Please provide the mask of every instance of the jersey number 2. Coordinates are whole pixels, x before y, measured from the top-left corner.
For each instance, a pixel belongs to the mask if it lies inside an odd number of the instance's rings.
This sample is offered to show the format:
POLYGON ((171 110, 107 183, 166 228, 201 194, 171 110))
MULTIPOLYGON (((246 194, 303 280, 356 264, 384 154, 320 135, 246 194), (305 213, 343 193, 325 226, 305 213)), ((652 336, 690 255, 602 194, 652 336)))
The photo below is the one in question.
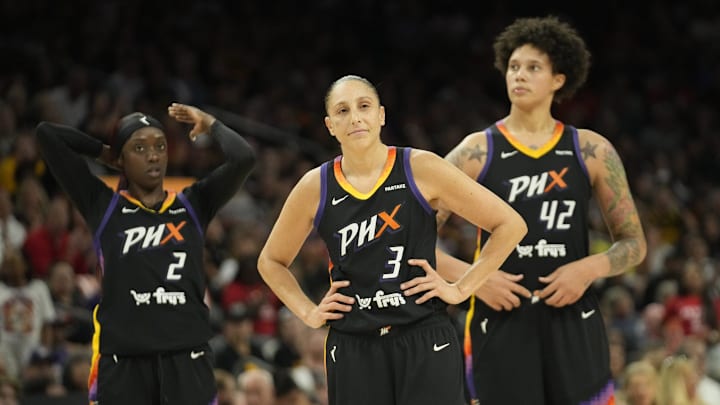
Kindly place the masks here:
POLYGON ((181 270, 184 266, 186 260, 186 256, 187 256, 186 252, 173 252, 173 255, 177 260, 169 265, 167 275, 167 280, 180 280, 182 276, 181 274, 177 274, 175 270, 181 270))

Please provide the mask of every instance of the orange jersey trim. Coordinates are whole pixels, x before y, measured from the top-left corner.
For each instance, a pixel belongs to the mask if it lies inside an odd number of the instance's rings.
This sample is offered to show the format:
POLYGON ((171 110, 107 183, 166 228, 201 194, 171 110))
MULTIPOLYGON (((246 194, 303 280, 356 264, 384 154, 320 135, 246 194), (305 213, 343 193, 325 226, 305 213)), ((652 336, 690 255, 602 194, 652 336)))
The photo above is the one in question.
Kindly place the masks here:
POLYGON ((564 130, 564 123, 557 121, 551 138, 543 146, 538 149, 532 149, 526 146, 513 136, 502 121, 497 123, 497 127, 510 144, 520 152, 526 155, 536 159, 540 158, 557 145, 564 130))
POLYGON ((145 207, 143 203, 139 200, 133 197, 125 190, 122 190, 118 192, 125 198, 132 203, 136 205, 146 211, 154 213, 164 213, 172 204, 175 200, 176 196, 176 192, 172 191, 168 191, 166 198, 163 203, 161 207, 158 211, 145 207))
POLYGON ((335 159, 333 166, 334 174, 340 186, 351 195, 355 198, 361 200, 366 200, 372 196, 386 180, 390 174, 394 165, 396 159, 397 153, 396 147, 392 146, 388 148, 388 153, 385 165, 378 179, 373 187, 369 192, 365 193, 358 191, 345 177, 342 171, 341 162, 342 155, 335 159))

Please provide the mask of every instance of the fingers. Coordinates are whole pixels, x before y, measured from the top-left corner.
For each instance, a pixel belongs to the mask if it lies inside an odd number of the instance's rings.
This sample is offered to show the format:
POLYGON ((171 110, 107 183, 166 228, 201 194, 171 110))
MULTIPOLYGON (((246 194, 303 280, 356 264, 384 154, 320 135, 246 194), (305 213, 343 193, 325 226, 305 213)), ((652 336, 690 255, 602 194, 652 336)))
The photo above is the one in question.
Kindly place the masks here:
POLYGON ((340 311, 345 312, 349 312, 352 310, 352 306, 355 302, 355 298, 339 293, 338 289, 349 286, 349 281, 345 280, 341 281, 337 281, 332 283, 330 288, 321 302, 320 306, 323 312, 340 311))
POLYGON ((331 284, 327 294, 325 295, 330 295, 338 291, 338 289, 348 287, 350 284, 349 280, 341 280, 339 281, 333 281, 331 284))
POLYGON ((198 127, 200 126, 196 124, 189 134, 189 137, 193 142, 198 138, 196 137, 202 133, 202 130, 198 127))
MULTIPOLYGON (((337 311, 344 312, 350 312, 352 309, 352 302, 348 303, 349 305, 344 304, 341 300, 334 300, 326 302, 324 301, 320 304, 320 308, 322 312, 331 313, 337 313, 337 311)), ((334 294, 332 297, 326 297, 331 299, 336 298, 334 294)), ((345 296, 343 297, 350 298, 345 296)))
POLYGON ((420 267, 427 272, 436 272, 426 259, 408 259, 408 264, 420 267))
POLYGON ((401 288, 405 296, 410 296, 429 290, 433 289, 436 285, 431 280, 425 277, 417 277, 406 283, 401 284, 401 288))
POLYGON ((416 304, 422 304, 427 301, 434 297, 438 296, 436 290, 433 289, 424 294, 418 299, 416 300, 416 304))
POLYGON ((478 297, 487 305, 491 307, 494 311, 509 311, 519 307, 521 304, 521 300, 515 295, 511 293, 505 295, 498 295, 478 297))
POLYGON ((532 293, 532 292, 522 285, 518 283, 514 281, 510 283, 507 283, 507 290, 508 290, 514 294, 512 295, 519 295, 526 298, 531 298, 533 294, 532 293))
MULTIPOLYGON (((426 272, 426 276, 416 277, 408 281, 401 284, 400 287, 403 291, 405 296, 411 296, 426 291, 431 290, 437 287, 436 278, 437 274, 427 260, 423 259, 409 259, 408 262, 409 265, 421 267, 426 272)), ((418 305, 430 298, 423 299, 424 296, 417 300, 418 305)))
POLYGON ((504 278, 510 281, 517 282, 521 280, 524 276, 523 274, 515 274, 499 271, 499 274, 504 278))
POLYGON ((565 301, 566 301, 564 295, 560 293, 556 293, 552 295, 552 296, 545 300, 545 304, 550 306, 557 307, 561 307, 566 305, 565 301))
POLYGON ((422 277, 416 277, 406 282, 402 283, 401 282, 400 288, 404 291, 426 282, 429 281, 429 277, 424 277, 420 276, 422 277))
POLYGON ((176 103, 172 103, 168 108, 168 114, 172 117, 181 122, 187 123, 191 123, 195 122, 197 118, 194 110, 192 107, 182 104, 176 103))

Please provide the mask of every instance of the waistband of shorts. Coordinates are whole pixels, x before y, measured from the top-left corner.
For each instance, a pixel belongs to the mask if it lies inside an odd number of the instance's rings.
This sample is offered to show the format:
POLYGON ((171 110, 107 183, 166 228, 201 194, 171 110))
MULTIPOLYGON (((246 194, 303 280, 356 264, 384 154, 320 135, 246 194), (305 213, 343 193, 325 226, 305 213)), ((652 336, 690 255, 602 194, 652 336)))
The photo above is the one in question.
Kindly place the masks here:
POLYGON ((450 325, 450 318, 448 314, 443 312, 435 312, 425 317, 408 324, 398 324, 400 325, 391 324, 374 329, 363 331, 343 331, 331 327, 333 333, 349 336, 362 336, 384 338, 401 336, 405 334, 419 330, 442 325, 450 325))
POLYGON ((131 354, 109 353, 107 354, 101 353, 101 356, 105 356, 120 359, 151 359, 171 357, 179 354, 183 354, 198 351, 209 351, 210 347, 208 343, 204 343, 194 346, 185 348, 163 351, 144 353, 131 354))

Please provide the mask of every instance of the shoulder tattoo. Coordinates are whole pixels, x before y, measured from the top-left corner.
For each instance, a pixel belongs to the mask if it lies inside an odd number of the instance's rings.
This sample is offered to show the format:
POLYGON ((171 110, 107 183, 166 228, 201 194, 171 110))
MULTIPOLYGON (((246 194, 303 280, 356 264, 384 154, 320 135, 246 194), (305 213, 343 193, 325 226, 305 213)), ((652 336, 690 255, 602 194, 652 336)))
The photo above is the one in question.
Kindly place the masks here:
POLYGON ((464 162, 473 160, 477 160, 480 164, 484 163, 488 152, 477 144, 476 144, 472 146, 465 146, 456 148, 451 151, 447 156, 447 160, 457 167, 462 168, 464 162))
POLYGON ((596 156, 595 151, 598 145, 597 144, 593 144, 588 141, 587 140, 584 146, 582 146, 581 150, 582 156, 584 160, 588 160, 590 158, 596 158, 596 156))

